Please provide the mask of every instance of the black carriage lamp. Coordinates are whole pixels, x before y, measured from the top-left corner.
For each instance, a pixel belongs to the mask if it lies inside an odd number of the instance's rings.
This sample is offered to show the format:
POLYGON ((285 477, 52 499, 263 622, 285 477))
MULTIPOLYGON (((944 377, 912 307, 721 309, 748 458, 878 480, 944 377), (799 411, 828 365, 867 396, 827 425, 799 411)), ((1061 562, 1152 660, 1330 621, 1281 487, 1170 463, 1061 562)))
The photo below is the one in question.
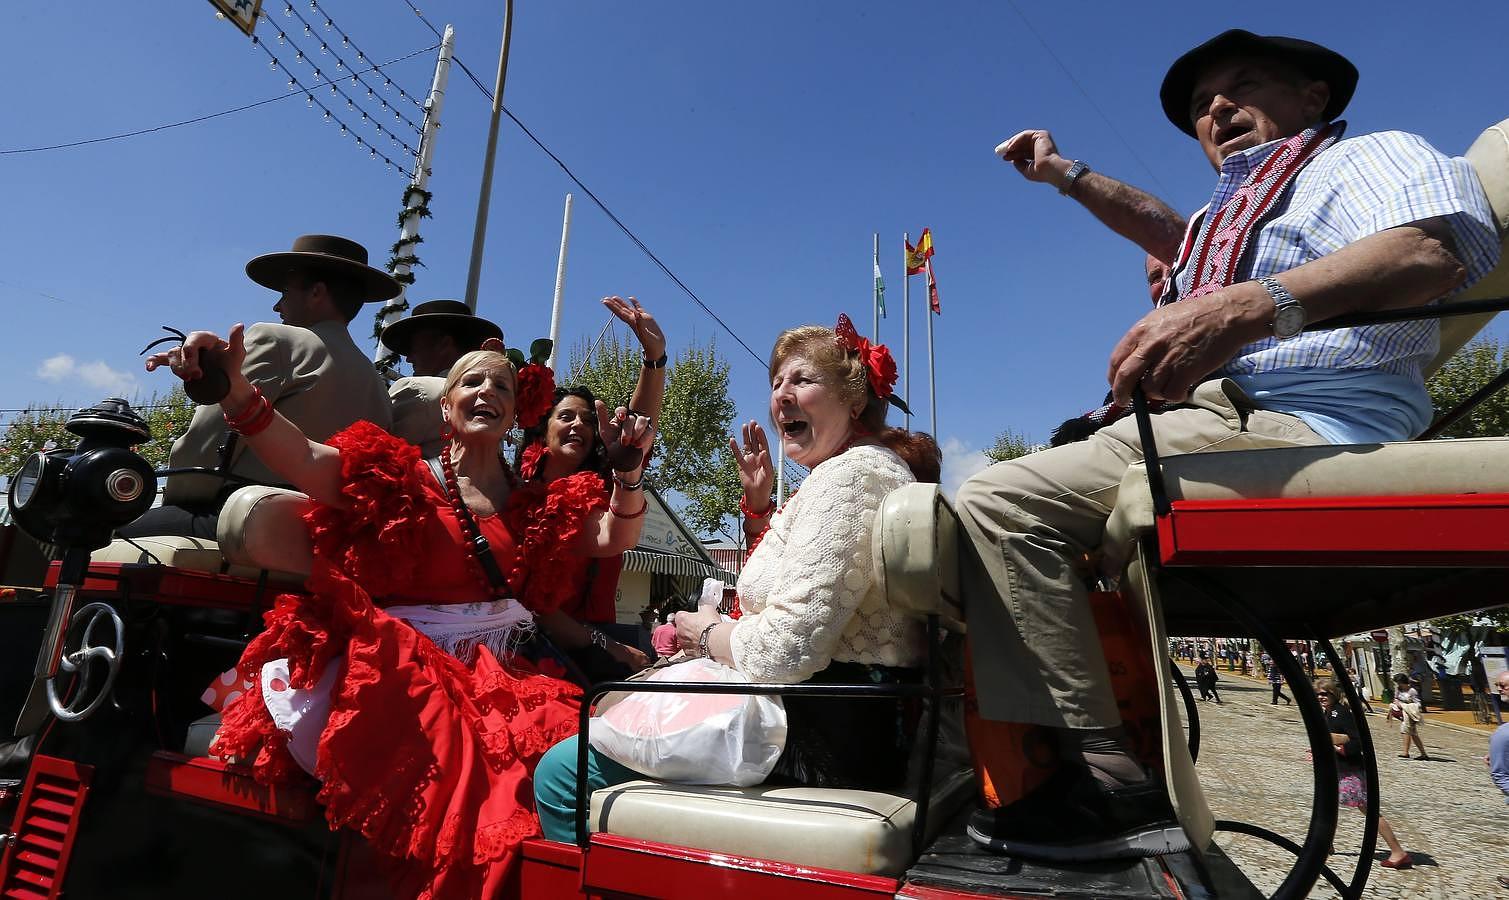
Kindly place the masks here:
POLYGON ((23 531, 48 547, 50 556, 61 561, 51 609, 35 668, 32 688, 14 730, 15 735, 33 734, 45 723, 48 711, 63 721, 77 722, 91 715, 109 694, 120 667, 125 635, 119 616, 105 603, 92 603, 74 613, 74 600, 87 570, 91 551, 107 545, 115 529, 137 518, 152 506, 157 479, 151 467, 129 448, 150 439, 150 428, 124 399, 112 398, 74 413, 64 427, 80 439, 76 447, 47 450, 32 454, 11 479, 7 501, 14 521, 23 531), (100 642, 96 632, 107 625, 113 629, 114 641, 100 642), (65 641, 72 632, 76 637, 65 654, 65 641), (103 683, 93 677, 103 669, 103 683))
POLYGON ((35 540, 58 547, 75 546, 90 550, 107 545, 115 528, 134 520, 149 509, 155 496, 155 474, 149 465, 129 448, 150 439, 150 428, 124 399, 112 398, 74 413, 66 424, 67 430, 81 438, 76 447, 47 450, 32 454, 11 479, 8 502, 16 524, 35 540))

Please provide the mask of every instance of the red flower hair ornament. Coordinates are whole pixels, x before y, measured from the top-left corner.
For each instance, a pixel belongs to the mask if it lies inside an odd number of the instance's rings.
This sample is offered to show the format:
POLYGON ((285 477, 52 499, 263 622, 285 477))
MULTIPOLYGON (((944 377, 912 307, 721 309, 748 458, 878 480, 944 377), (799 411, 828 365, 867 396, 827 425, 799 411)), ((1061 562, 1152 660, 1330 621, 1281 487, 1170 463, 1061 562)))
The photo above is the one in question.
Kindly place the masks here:
POLYGON ((513 364, 517 374, 516 416, 519 427, 527 429, 536 426, 554 404, 555 381, 553 370, 546 364, 554 344, 548 339, 542 338, 531 342, 527 361, 522 351, 517 348, 508 348, 503 351, 513 364))
POLYGON ((860 335, 847 315, 841 312, 834 330, 840 346, 848 353, 855 353, 866 371, 869 384, 875 394, 908 415, 912 414, 907 405, 894 391, 894 386, 898 379, 898 371, 894 358, 886 345, 874 344, 860 335))

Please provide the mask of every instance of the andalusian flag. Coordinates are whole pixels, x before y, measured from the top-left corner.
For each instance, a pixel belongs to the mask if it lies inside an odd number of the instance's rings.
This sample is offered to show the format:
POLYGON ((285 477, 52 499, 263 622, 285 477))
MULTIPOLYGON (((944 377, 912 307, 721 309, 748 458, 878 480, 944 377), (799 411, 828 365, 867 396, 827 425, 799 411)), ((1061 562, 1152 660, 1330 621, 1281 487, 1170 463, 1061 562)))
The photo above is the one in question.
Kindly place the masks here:
POLYGON ((885 298, 885 286, 880 269, 877 257, 874 261, 874 303, 880 317, 882 318, 886 317, 885 298))
MULTIPOLYGON (((930 310, 934 314, 941 315, 941 308, 936 280, 934 276, 932 264, 929 258, 926 263, 926 270, 928 282, 928 290, 930 310)), ((931 254, 931 247, 929 243, 929 257, 931 254)))
POLYGON ((905 255, 906 269, 906 276, 924 273, 928 259, 934 254, 932 240, 929 228, 924 228, 915 247, 907 242, 905 255))

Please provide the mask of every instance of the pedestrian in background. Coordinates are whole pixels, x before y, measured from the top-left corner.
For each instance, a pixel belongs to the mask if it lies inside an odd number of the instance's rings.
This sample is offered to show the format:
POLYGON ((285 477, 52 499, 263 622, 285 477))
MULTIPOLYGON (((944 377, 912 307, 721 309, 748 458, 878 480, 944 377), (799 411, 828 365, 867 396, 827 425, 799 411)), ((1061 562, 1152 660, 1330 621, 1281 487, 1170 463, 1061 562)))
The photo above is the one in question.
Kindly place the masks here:
MULTIPOLYGON (((1490 740, 1488 761, 1492 780, 1505 796, 1505 802, 1509 805, 1509 724, 1502 724, 1495 731, 1490 740)), ((1509 669, 1499 673, 1495 681, 1496 696, 1503 702, 1509 702, 1509 669)), ((1509 889, 1509 876, 1499 875, 1496 879, 1500 886, 1509 889)))
POLYGON ((1283 693, 1284 679, 1275 659, 1269 661, 1267 668, 1267 675, 1271 688, 1271 705, 1276 705, 1281 697, 1287 705, 1292 705, 1292 699, 1283 693))
MULTIPOLYGON (((1316 682, 1315 689, 1328 723, 1334 749, 1337 755, 1339 802, 1365 815, 1368 798, 1366 782, 1363 773, 1363 749, 1355 720, 1341 699, 1340 693, 1331 679, 1323 678, 1316 682)), ((1389 820, 1380 813, 1378 820, 1378 832, 1390 851, 1390 856, 1379 862, 1382 867, 1393 869, 1407 869, 1412 867, 1412 857, 1400 844, 1389 820)))
POLYGON ((1395 675, 1396 688, 1395 696, 1390 708, 1391 717, 1396 718, 1400 721, 1400 730, 1402 737, 1402 746, 1398 758, 1411 759, 1409 749, 1412 740, 1420 751, 1419 760, 1430 760, 1417 730, 1422 716, 1422 708, 1419 691, 1411 685, 1409 677, 1402 672, 1395 675))
POLYGON ((1202 657, 1195 670, 1196 683, 1200 691, 1202 701, 1214 697, 1218 705, 1222 703, 1216 688, 1218 677, 1217 671, 1208 658, 1202 657))

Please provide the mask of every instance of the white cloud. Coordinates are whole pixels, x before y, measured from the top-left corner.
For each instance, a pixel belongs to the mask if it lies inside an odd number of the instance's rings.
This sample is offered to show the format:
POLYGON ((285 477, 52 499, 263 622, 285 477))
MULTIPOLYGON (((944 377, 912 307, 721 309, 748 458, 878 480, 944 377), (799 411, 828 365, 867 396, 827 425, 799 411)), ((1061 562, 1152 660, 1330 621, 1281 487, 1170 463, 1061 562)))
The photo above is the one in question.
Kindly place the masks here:
POLYGON ((37 377, 50 382, 72 382, 115 396, 124 396, 135 391, 137 384, 135 377, 129 373, 113 369, 101 360, 81 362, 65 352, 45 359, 36 372, 37 377))
POLYGON ((957 438, 950 437, 945 439, 941 447, 943 455, 941 482, 945 494, 951 501, 955 498, 959 488, 966 479, 989 466, 992 462, 983 451, 975 449, 957 438))

